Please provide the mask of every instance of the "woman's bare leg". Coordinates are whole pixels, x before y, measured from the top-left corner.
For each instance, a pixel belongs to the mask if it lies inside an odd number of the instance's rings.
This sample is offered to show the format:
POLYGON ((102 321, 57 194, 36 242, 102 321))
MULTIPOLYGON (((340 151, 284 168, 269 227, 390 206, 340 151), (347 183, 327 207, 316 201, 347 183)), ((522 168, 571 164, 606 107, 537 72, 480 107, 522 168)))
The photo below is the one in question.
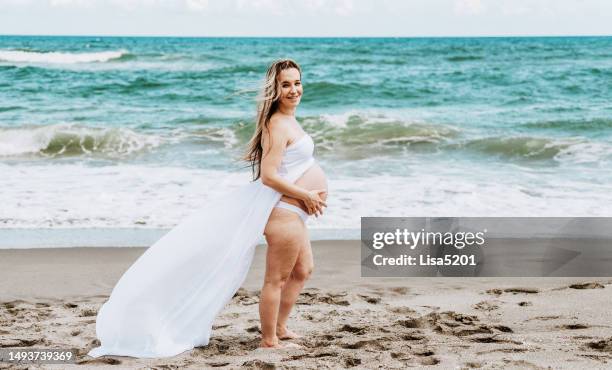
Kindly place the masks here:
POLYGON ((261 324, 262 338, 260 346, 277 348, 281 347, 276 332, 276 325, 278 317, 282 289, 288 280, 298 257, 304 236, 300 228, 303 224, 299 216, 292 212, 284 209, 274 208, 270 216, 264 233, 268 244, 266 259, 266 269, 264 283, 261 290, 259 308, 261 324))
POLYGON ((291 311, 299 295, 303 288, 306 281, 311 275, 313 267, 313 257, 311 245, 308 235, 307 230, 305 230, 305 237, 303 240, 298 258, 289 278, 289 279, 282 289, 280 306, 277 320, 276 333, 279 339, 290 339, 299 338, 299 335, 287 329, 287 321, 291 311))

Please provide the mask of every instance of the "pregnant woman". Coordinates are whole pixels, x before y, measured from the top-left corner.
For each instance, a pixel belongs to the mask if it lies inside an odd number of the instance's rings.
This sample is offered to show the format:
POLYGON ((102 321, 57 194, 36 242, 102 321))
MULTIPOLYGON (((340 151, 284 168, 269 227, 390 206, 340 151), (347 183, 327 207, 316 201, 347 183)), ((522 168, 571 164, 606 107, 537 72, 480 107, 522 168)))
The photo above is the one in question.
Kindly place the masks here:
POLYGON ((312 251, 305 223, 309 214, 322 215, 322 207, 327 196, 327 182, 322 169, 312 159, 313 142, 309 135, 304 132, 295 118, 295 111, 303 93, 300 67, 292 60, 282 60, 275 63, 269 68, 263 97, 259 107, 256 131, 251 141, 250 148, 246 158, 252 162, 253 170, 264 184, 283 194, 271 213, 264 231, 268 246, 265 279, 260 298, 260 315, 262 336, 261 347, 280 348, 279 339, 297 339, 297 334, 287 329, 286 323, 290 312, 313 267, 312 251), (283 176, 289 172, 284 162, 292 161, 294 157, 313 163, 294 185, 283 176))
POLYGON ((265 278, 260 299, 260 311, 262 335, 261 347, 281 348, 279 339, 297 338, 296 334, 287 329, 286 324, 290 311, 312 268, 312 254, 305 224, 308 215, 321 215, 325 204, 327 183, 323 172, 313 158, 314 144, 311 137, 302 130, 294 115, 302 94, 300 67, 293 60, 280 60, 269 67, 258 110, 256 131, 249 145, 247 157, 253 167, 254 181, 207 204, 181 222, 145 251, 120 278, 108 299, 98 311, 95 331, 101 345, 88 351, 90 356, 116 355, 149 358, 171 357, 196 347, 208 344, 214 319, 244 282, 253 258, 255 247, 264 234, 268 244, 265 278))

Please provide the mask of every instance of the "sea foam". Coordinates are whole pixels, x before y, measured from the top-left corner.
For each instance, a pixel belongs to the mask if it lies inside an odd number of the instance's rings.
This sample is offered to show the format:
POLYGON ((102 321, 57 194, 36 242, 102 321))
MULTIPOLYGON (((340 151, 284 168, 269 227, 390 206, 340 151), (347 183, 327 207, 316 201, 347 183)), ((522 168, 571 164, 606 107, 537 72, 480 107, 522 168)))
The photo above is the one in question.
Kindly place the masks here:
POLYGON ((126 50, 107 51, 84 53, 47 52, 24 51, 18 50, 0 50, 0 62, 31 63, 73 64, 78 63, 83 63, 106 62, 118 59, 128 54, 126 50))
POLYGON ((70 124, 57 124, 45 126, 36 126, 5 129, 0 129, 0 158, 5 157, 39 156, 44 157, 71 156, 91 154, 96 155, 101 155, 114 158, 127 156, 138 151, 154 148, 162 144, 163 140, 161 137, 139 133, 127 128, 108 128, 86 127, 70 124))

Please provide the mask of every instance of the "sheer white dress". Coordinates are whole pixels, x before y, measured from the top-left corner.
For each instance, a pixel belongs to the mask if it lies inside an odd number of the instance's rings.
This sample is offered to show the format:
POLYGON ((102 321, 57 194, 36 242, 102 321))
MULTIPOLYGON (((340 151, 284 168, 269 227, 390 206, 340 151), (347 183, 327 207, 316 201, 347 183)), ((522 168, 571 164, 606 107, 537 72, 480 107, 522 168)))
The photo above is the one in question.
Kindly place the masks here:
MULTIPOLYGON (((101 343, 100 347, 92 349, 88 354, 93 357, 112 355, 152 358, 171 357, 198 346, 208 345, 213 321, 243 283, 253 259, 255 247, 262 236, 270 214, 282 194, 262 183, 259 179, 221 197, 190 215, 146 250, 120 278, 108 299, 99 310, 96 323, 96 334, 101 343)), ((314 144, 311 137, 307 133, 286 148, 279 171, 282 177, 293 183, 316 162, 313 156, 314 144)))

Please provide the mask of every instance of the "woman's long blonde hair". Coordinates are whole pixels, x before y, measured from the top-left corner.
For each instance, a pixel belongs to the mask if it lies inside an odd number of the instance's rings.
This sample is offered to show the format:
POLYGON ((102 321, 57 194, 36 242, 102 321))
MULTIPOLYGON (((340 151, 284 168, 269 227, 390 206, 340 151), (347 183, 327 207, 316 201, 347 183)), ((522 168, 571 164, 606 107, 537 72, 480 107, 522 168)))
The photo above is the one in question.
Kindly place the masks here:
POLYGON ((301 69, 297 63, 290 59, 280 59, 272 63, 269 67, 266 74, 266 78, 258 96, 257 115, 256 125, 254 134, 248 144, 247 151, 243 158, 244 160, 249 161, 252 169, 253 181, 257 180, 261 174, 261 162, 263 155, 263 149, 261 141, 264 129, 268 130, 269 121, 273 113, 277 110, 281 92, 280 82, 278 79, 281 71, 292 68, 296 68, 299 72, 301 77, 301 69))

